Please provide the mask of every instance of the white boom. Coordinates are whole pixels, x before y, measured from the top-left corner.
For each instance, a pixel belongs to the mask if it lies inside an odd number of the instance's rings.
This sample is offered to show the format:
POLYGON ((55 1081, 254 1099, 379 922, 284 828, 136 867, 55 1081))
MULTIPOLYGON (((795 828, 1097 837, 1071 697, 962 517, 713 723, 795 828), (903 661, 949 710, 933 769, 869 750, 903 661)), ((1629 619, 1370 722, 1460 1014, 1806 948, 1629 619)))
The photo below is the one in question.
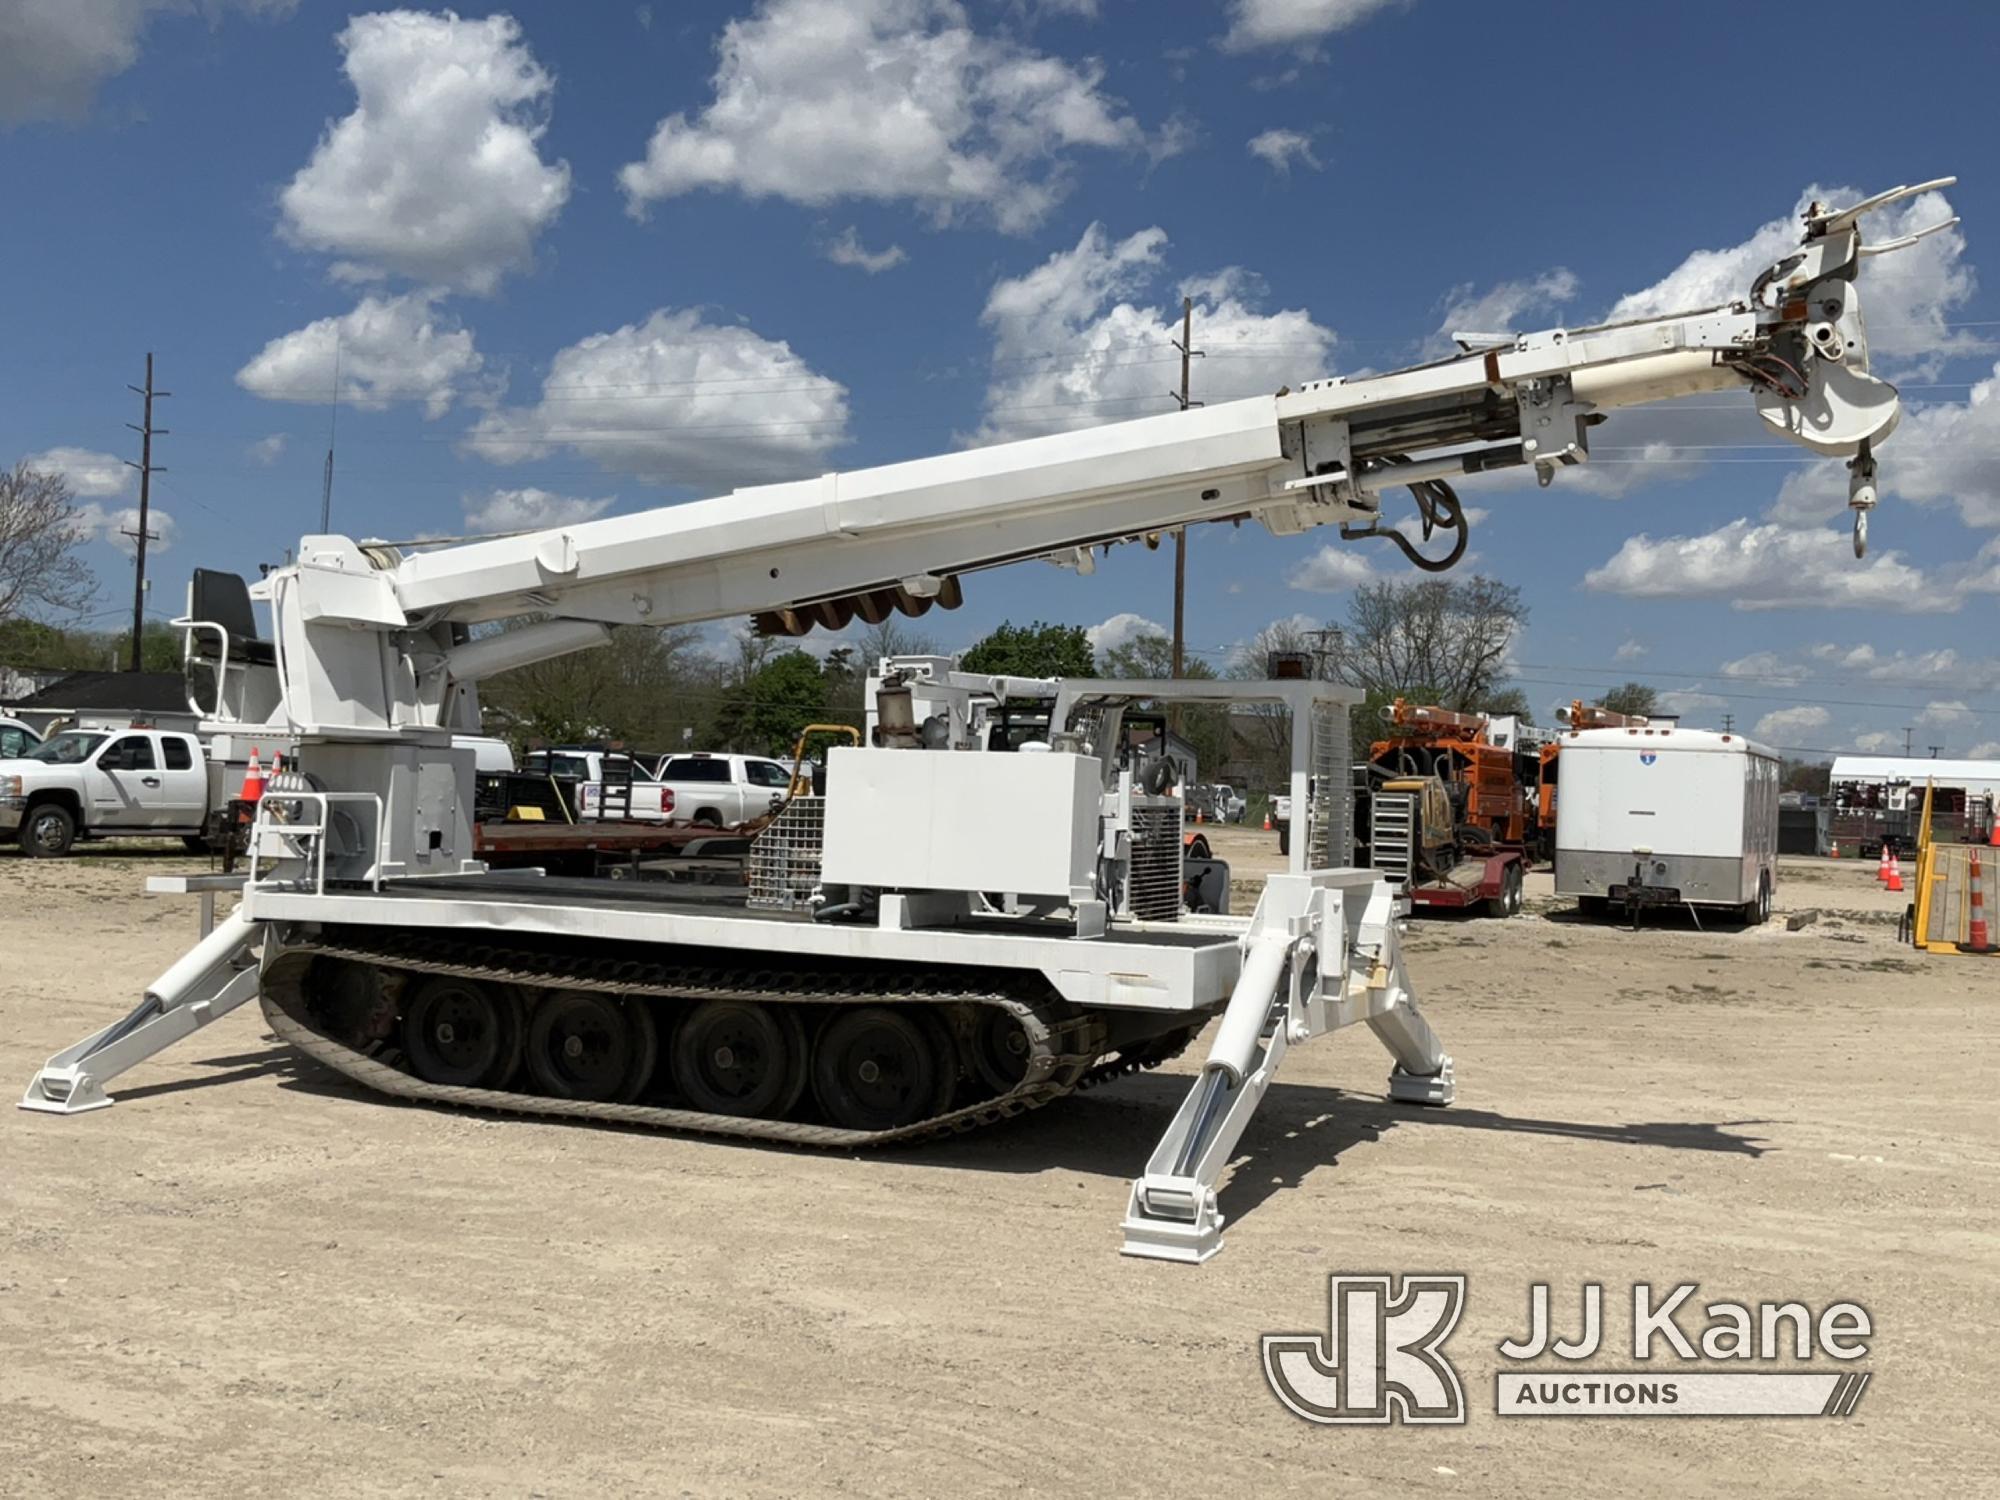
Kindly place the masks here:
POLYGON ((793 634, 959 603, 964 575, 1029 558, 1093 572, 1099 548, 1202 522, 1253 520, 1279 536, 1337 524, 1344 538, 1384 538, 1433 571, 1464 553, 1467 525, 1454 480, 1527 466, 1543 481, 1588 458, 1591 428, 1618 408, 1741 388, 1773 431, 1849 463, 1858 555, 1875 498, 1873 449, 1899 420, 1896 390, 1871 374, 1857 283, 1863 257, 1913 241, 1863 247, 1860 216, 1950 178, 1807 214, 1802 244, 1727 305, 1621 324, 1475 340, 1449 360, 1114 425, 754 489, 630 516, 422 550, 316 535, 253 592, 271 605, 272 639, 258 639, 244 591, 205 604, 200 574, 187 620, 190 662, 213 673, 199 706, 216 729, 267 724, 298 739, 299 763, 259 805, 243 905, 126 1017, 54 1057, 29 1086, 25 1107, 66 1114, 107 1105, 107 1079, 244 1000, 256 965, 265 1015, 286 1040, 372 1086, 411 1097, 839 1146, 914 1138, 1000 1118, 1106 1075, 1159 1063, 1220 1017, 1202 1075, 1131 1194, 1124 1243, 1129 1253, 1201 1261, 1221 1246, 1216 1184, 1288 1044, 1365 1022, 1396 1057, 1390 1096, 1411 1103, 1450 1103, 1453 1068, 1405 982, 1388 886, 1345 865, 1346 690, 1321 683, 1033 682, 966 675, 942 660, 891 661, 873 685, 872 746, 831 752, 826 794, 797 797, 756 842, 743 906, 487 874, 471 832, 471 752, 451 748, 451 731, 478 729, 477 682, 492 673, 603 643, 609 624, 673 625, 748 614, 766 634, 793 634), (1291 716, 1293 805, 1309 808, 1288 875, 1271 881, 1249 920, 1210 914, 1185 848, 1164 727, 1133 738, 1154 704, 1260 701, 1291 716), (1384 517, 1385 497, 1403 487, 1448 549, 1427 555, 1384 517), (466 627, 526 616, 537 622, 475 638, 466 627), (922 756, 933 749, 1035 752, 922 756))

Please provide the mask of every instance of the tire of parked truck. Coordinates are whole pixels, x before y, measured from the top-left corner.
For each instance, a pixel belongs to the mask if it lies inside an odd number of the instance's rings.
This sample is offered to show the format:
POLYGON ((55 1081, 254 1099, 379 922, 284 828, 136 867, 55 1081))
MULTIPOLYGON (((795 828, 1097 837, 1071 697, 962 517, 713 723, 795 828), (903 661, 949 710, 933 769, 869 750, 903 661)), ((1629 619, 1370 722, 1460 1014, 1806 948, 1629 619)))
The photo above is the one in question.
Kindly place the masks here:
POLYGON ((183 835, 182 842, 187 852, 193 855, 204 856, 211 852, 209 840, 205 835, 183 835))
POLYGON ((1278 830, 1278 851, 1281 856, 1288 856, 1289 852, 1290 839, 1289 828, 1285 827, 1278 830))
POLYGON ((48 858, 62 857, 69 853, 78 833, 74 815, 58 803, 45 802, 30 808, 24 818, 20 831, 20 842, 23 852, 31 857, 48 858))
POLYGON ((1578 897, 1578 909, 1585 918, 1593 920, 1601 920, 1607 916, 1609 911, 1609 899, 1604 896, 1593 896, 1578 897))
POLYGON ((704 808, 696 811, 693 815, 691 820, 692 826, 719 829, 723 826, 720 814, 715 808, 704 808))

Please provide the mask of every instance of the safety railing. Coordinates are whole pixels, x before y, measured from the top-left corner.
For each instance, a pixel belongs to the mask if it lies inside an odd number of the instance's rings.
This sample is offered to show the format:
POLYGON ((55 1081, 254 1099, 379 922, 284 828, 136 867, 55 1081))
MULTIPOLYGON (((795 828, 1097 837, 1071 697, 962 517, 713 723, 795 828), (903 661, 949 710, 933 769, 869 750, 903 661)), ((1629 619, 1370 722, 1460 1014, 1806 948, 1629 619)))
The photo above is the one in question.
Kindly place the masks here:
MULTIPOLYGON (((288 852, 289 856, 312 864, 312 894, 324 894, 326 859, 334 803, 353 802, 372 804, 375 814, 374 835, 378 840, 385 825, 383 796, 370 792, 333 792, 287 789, 267 792, 259 802, 249 844, 248 884, 253 890, 259 887, 259 865, 269 836, 288 852), (317 822, 274 815, 275 809, 295 804, 316 806, 318 813, 317 822)), ((370 890, 381 890, 381 861, 378 855, 368 871, 370 890)))
POLYGON ((190 712, 203 719, 221 719, 225 717, 226 690, 229 668, 230 636, 225 628, 214 622, 189 618, 177 618, 168 622, 170 627, 186 632, 183 655, 185 696, 190 712), (185 670, 201 659, 195 652, 195 634, 205 631, 214 633, 218 641, 215 663, 215 702, 212 707, 204 707, 196 698, 192 685, 192 673, 185 670))

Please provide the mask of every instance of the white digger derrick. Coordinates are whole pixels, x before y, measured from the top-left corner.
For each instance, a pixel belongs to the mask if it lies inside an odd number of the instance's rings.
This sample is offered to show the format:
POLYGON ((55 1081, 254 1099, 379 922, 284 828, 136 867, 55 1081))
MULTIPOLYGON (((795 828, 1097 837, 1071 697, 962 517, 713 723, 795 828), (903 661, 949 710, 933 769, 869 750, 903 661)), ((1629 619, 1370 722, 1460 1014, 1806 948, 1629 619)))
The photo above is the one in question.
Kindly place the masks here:
POLYGON ((299 742, 299 757, 259 804, 241 905, 155 983, 132 1014, 52 1058, 30 1083, 23 1107, 62 1114, 104 1107, 112 1078, 255 995, 282 1039, 369 1086, 404 1097, 835 1147, 924 1139, 986 1124, 1176 1054, 1219 1017, 1204 1067, 1130 1194, 1123 1245, 1130 1254, 1200 1262, 1221 1247, 1220 1178, 1289 1046, 1365 1023, 1392 1053, 1391 1099, 1449 1104, 1453 1065, 1418 1010, 1400 955, 1393 893, 1376 872, 1348 869, 1343 763, 1351 690, 1321 682, 1057 681, 966 674, 941 658, 890 659, 870 683, 868 745, 829 752, 825 791, 794 799, 754 867, 780 873, 781 892, 714 895, 487 871, 471 841, 471 755, 451 735, 478 729, 477 683, 496 672, 604 643, 612 624, 674 625, 747 615, 771 635, 956 605, 970 574, 1032 558, 1091 573, 1108 547, 1198 522, 1254 520, 1280 536, 1336 524, 1346 538, 1383 538, 1434 570, 1463 554, 1467 525, 1454 480, 1527 465, 1544 481, 1588 457, 1591 427, 1618 408, 1720 390, 1746 389, 1771 430, 1849 462, 1859 552, 1874 499, 1874 451, 1900 416, 1895 388, 1871 375, 1856 282, 1865 248, 1859 216, 1949 179, 1807 216, 1803 244, 1725 307, 1610 326, 1466 341, 1465 354, 1394 374, 1315 381, 1277 395, 732 494, 646 513, 420 550, 318 535, 258 587, 198 574, 185 626, 197 709, 214 729, 275 726, 299 742), (1247 919, 1202 910, 1185 856, 1178 779, 1145 719, 1176 701, 1289 715, 1293 804, 1315 814, 1247 919), (1383 500, 1402 487, 1448 550, 1428 554, 1388 523, 1383 500), (251 598, 269 605, 271 637, 255 630, 251 598))

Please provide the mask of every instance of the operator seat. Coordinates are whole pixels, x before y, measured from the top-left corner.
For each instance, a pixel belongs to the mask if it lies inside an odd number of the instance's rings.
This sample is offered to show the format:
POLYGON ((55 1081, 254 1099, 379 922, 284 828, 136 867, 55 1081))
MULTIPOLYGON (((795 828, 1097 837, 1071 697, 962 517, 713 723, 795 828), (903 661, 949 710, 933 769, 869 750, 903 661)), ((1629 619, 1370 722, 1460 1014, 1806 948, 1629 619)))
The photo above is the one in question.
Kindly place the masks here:
MULTIPOLYGON (((224 571, 196 568, 192 575, 189 618, 215 625, 227 632, 229 661, 250 665, 276 666, 276 645, 259 637, 248 586, 241 576, 224 571)), ((197 658, 213 661, 220 643, 212 632, 193 632, 193 653, 197 658)))

